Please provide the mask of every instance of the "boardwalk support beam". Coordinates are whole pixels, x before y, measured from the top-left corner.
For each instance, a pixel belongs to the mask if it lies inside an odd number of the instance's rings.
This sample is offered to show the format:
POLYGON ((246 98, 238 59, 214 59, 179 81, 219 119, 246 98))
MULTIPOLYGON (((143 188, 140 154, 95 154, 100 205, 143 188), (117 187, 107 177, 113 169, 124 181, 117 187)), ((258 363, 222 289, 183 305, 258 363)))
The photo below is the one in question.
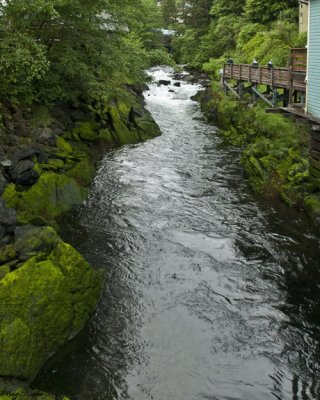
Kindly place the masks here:
POLYGON ((234 88, 230 85, 224 80, 224 86, 226 90, 226 94, 228 90, 232 92, 239 100, 240 98, 240 96, 239 95, 234 88))
POLYGON ((251 89, 255 95, 259 96, 262 100, 264 100, 267 104, 273 108, 275 107, 275 103, 270 101, 271 100, 269 100, 261 93, 255 88, 257 87, 252 87, 251 89))

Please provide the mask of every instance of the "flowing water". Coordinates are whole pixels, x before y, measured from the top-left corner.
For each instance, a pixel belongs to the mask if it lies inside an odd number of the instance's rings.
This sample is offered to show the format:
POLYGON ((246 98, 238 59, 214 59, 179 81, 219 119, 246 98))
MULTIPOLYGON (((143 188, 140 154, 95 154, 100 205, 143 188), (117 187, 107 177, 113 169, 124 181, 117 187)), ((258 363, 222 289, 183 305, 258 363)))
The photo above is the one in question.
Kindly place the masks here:
MULTIPOLYGON (((65 224, 65 237, 79 249, 91 263, 107 271, 107 277, 99 306, 93 318, 80 335, 43 368, 36 382, 37 386, 57 394, 66 393, 74 399, 113 400, 117 399, 152 400, 264 400, 314 400, 320 398, 320 356, 319 235, 307 217, 278 203, 256 198, 248 188, 239 163, 239 150, 223 144, 215 128, 204 123, 198 104, 190 99, 200 87, 182 81, 181 87, 152 85, 146 95, 147 106, 162 129, 163 135, 152 141, 115 150, 104 157, 87 201, 65 224)), ((173 79, 169 69, 154 69, 151 74, 157 79, 173 79)))

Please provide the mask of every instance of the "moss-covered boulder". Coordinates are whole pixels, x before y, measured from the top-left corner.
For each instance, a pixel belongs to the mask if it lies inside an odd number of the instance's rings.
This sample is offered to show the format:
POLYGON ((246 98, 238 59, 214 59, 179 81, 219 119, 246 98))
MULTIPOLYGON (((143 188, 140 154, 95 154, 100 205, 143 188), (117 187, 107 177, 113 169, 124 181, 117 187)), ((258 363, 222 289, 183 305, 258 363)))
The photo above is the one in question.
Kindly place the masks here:
POLYGON ((45 163, 38 164, 42 171, 43 170, 51 170, 56 171, 60 169, 63 169, 65 165, 64 161, 60 159, 47 159, 49 160, 45 163))
POLYGON ((4 278, 8 273, 10 273, 11 270, 9 265, 4 265, 0 266, 0 280, 4 278))
POLYGON ((91 142, 92 141, 96 141, 98 138, 97 127, 95 123, 90 122, 86 121, 88 122, 77 122, 75 127, 72 132, 73 138, 76 140, 83 140, 91 142))
POLYGON ((10 245, 5 246, 1 248, 0 249, 0 265, 12 260, 16 257, 16 252, 15 248, 12 244, 10 245))
POLYGON ((142 109, 135 110, 133 107, 130 112, 130 117, 133 121, 135 126, 136 126, 139 133, 139 136, 142 141, 145 141, 149 139, 154 138, 161 135, 161 132, 159 127, 155 122, 152 116, 149 111, 141 108, 142 109))
POLYGON ((56 145, 58 149, 64 153, 69 154, 70 154, 73 152, 73 148, 70 143, 66 141, 63 137, 59 136, 56 140, 56 145))
POLYGON ((141 140, 137 131, 133 125, 130 130, 129 125, 129 108, 123 103, 120 105, 110 105, 109 111, 115 136, 116 136, 118 145, 133 144, 137 143, 141 140))
POLYGON ((9 184, 6 188, 2 196, 8 207, 13 208, 17 211, 17 220, 21 223, 26 223, 31 221, 35 218, 41 217, 49 221, 54 219, 69 210, 74 206, 81 203, 87 197, 87 190, 83 188, 73 179, 69 177, 51 172, 44 172, 41 176, 38 182, 27 191, 19 192, 14 184, 9 184))
POLYGON ((71 337, 77 333, 89 317, 96 304, 100 292, 101 282, 97 274, 73 247, 63 242, 50 227, 26 229, 19 237, 16 245, 17 251, 31 256, 20 268, 6 274, 0 281, 0 376, 14 377, 29 380, 33 378, 46 359, 71 337), (36 255, 32 257, 34 250, 36 255))
POLYGON ((49 254, 54 248, 57 244, 61 242, 61 239, 53 228, 48 226, 40 227, 29 225, 25 226, 20 226, 15 229, 15 241, 14 246, 16 253, 20 259, 26 259, 30 258, 37 253, 44 253, 49 254))
POLYGON ((76 180, 78 184, 85 187, 89 185, 92 181, 95 175, 95 169, 92 163, 87 159, 84 159, 79 162, 75 164, 75 166, 66 172, 66 175, 76 180))
POLYGON ((67 397, 63 396, 58 397, 36 390, 30 390, 24 389, 20 388, 22 389, 16 389, 16 390, 1 394, 1 391, 0 394, 0 400, 69 400, 67 397))

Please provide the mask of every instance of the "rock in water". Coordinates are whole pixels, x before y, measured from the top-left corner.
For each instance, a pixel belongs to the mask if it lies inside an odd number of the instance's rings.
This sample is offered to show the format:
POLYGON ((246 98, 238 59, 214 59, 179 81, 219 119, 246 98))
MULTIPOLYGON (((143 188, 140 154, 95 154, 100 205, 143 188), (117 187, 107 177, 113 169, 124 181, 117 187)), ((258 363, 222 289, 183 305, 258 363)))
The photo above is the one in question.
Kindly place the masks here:
POLYGON ((162 85, 163 85, 167 86, 171 84, 171 81, 169 80, 159 80, 158 82, 159 86, 162 85))
POLYGON ((17 243, 17 250, 31 257, 18 269, 6 274, 0 281, 0 376, 7 377, 14 377, 31 381, 34 377, 45 360, 70 338, 80 330, 91 314, 97 302, 101 286, 101 280, 98 275, 75 249, 62 241, 51 227, 33 227, 20 232, 17 243))

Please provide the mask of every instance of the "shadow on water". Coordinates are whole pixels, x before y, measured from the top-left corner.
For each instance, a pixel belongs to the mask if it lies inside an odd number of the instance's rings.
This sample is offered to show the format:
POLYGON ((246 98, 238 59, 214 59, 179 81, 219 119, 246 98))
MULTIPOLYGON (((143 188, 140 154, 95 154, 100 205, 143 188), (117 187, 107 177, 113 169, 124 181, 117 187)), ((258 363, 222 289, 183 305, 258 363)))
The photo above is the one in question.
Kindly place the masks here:
MULTIPOLYGON (((199 88, 183 81, 180 88, 172 85, 173 92, 168 92, 168 87, 153 85, 146 98, 148 106, 163 131, 162 137, 140 145, 126 147, 109 154, 104 158, 86 203, 66 217, 63 236, 84 254, 91 264, 106 271, 106 280, 100 303, 94 316, 81 333, 45 365, 34 384, 38 387, 57 394, 67 394, 77 400, 89 399, 100 400, 126 399, 183 400, 203 399, 220 400, 315 400, 320 398, 319 376, 320 344, 319 248, 320 236, 310 220, 297 210, 290 210, 281 204, 254 196, 248 188, 239 165, 239 150, 223 146, 214 129, 202 122, 198 105, 189 99, 199 88)), ((156 69, 151 72, 156 79, 173 79, 170 70, 156 69)))

